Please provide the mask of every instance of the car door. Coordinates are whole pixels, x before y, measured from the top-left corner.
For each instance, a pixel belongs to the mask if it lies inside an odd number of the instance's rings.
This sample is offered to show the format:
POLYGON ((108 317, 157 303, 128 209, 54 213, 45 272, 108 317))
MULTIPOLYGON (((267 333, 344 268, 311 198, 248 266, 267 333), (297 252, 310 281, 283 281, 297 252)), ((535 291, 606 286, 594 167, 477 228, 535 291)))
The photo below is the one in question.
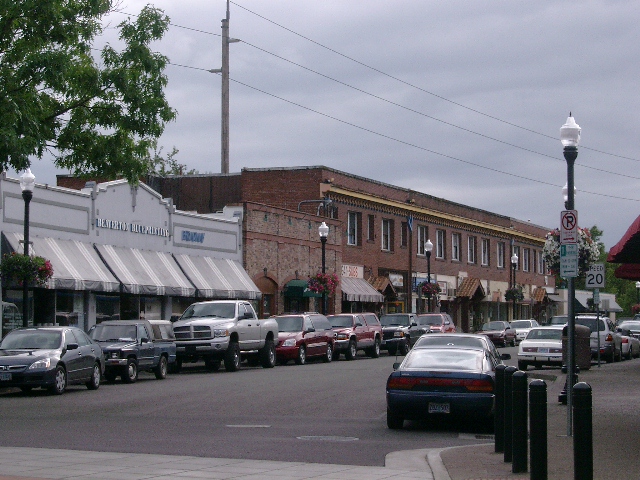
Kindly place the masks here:
POLYGON ((259 348, 260 337, 260 327, 252 308, 247 303, 240 303, 237 305, 238 311, 238 316, 237 327, 239 336, 239 340, 242 350, 250 350, 259 348))
POLYGON ((67 379, 68 383, 75 383, 82 379, 82 375, 86 359, 71 328, 64 331, 63 355, 62 359, 67 372, 67 379))
POLYGON ((137 324, 137 340, 139 352, 138 359, 138 363, 139 371, 153 367, 154 355, 154 349, 155 349, 151 334, 147 329, 146 324, 137 324))
POLYGON ((355 315, 354 322, 354 330, 356 335, 358 348, 367 348, 373 345, 373 333, 366 326, 365 320, 362 315, 355 315))
POLYGON ((93 367, 97 358, 101 355, 101 351, 100 347, 93 343, 89 337, 84 332, 79 329, 71 329, 77 341, 83 359, 81 372, 79 372, 79 376, 83 379, 89 379, 93 373, 93 367))

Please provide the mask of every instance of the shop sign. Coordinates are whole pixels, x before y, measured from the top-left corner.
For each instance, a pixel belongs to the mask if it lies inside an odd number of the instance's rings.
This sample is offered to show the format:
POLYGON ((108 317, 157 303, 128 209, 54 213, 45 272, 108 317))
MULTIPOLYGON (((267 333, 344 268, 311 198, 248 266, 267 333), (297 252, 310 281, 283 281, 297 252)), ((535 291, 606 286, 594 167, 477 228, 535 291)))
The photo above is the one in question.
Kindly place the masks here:
POLYGON ((96 227, 101 228, 141 234, 164 237, 169 237, 170 235, 169 230, 167 229, 151 226, 105 219, 103 218, 96 218, 96 227))
POLYGON ((404 285, 404 278, 402 274, 394 274, 390 273, 389 275, 389 279, 391 283, 394 287, 403 287, 404 285))
POLYGON ((363 266, 348 265, 342 264, 342 277, 357 278, 364 278, 364 270, 363 266))

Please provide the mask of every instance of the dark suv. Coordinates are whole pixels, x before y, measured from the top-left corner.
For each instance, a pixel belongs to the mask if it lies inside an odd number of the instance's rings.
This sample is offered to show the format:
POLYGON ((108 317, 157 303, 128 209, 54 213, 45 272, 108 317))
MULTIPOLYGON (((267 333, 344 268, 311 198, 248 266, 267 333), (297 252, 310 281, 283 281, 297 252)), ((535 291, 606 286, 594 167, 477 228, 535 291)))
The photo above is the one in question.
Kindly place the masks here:
POLYGON ((333 329, 336 333, 335 356, 336 360, 343 352, 347 360, 354 359, 358 350, 364 350, 369 357, 376 358, 379 356, 382 339, 382 328, 376 315, 372 313, 342 313, 328 316, 328 319, 333 329))
POLYGON ((282 365, 293 359, 297 365, 305 364, 308 358, 315 357, 321 357, 324 362, 331 362, 334 356, 335 334, 330 323, 325 316, 317 313, 281 315, 274 317, 278 325, 278 339, 276 347, 276 360, 282 365))
POLYGON ((381 348, 387 350, 390 355, 394 355, 398 352, 403 355, 405 355, 419 336, 421 335, 416 332, 413 336, 410 332, 411 327, 417 327, 417 322, 416 315, 412 313, 393 313, 380 316, 380 323, 382 327, 383 337, 381 348))

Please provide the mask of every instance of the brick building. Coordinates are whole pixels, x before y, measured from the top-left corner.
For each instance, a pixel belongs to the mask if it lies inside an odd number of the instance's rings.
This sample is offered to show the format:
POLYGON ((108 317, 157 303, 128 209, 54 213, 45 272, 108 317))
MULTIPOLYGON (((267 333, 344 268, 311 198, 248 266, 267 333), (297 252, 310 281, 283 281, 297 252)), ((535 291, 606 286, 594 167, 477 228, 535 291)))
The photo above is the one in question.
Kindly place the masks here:
POLYGON ((553 313, 553 305, 546 294, 554 289, 554 278, 546 273, 541 254, 548 229, 511 218, 322 166, 285 168, 243 169, 240 173, 148 178, 146 183, 165 197, 171 197, 177 208, 200 213, 215 212, 230 204, 243 205, 243 246, 245 269, 263 293, 261 311, 265 314, 295 309, 320 309, 314 296, 296 297, 290 292, 320 269, 319 223, 326 221, 330 228, 327 245, 327 271, 335 271, 342 275, 341 288, 331 300, 329 311, 357 310, 402 311, 449 311, 461 330, 468 331, 489 320, 535 317, 542 320, 553 313), (428 275, 442 290, 437 297, 428 300, 416 292, 416 285, 426 281, 428 275), (515 303, 505 301, 505 293, 512 284, 514 272, 516 283, 523 286, 524 299, 515 303), (377 291, 378 297, 358 291, 371 286, 377 291), (434 245, 428 261, 425 246, 429 239, 434 245), (514 270, 510 267, 513 254, 519 258, 514 270))

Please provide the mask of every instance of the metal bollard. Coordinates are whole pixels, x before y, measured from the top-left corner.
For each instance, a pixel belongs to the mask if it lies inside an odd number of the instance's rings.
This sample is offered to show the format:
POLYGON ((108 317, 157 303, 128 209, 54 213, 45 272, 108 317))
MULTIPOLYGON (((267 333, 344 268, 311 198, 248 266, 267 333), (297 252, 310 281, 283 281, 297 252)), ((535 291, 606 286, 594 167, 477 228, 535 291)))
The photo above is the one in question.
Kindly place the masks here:
POLYGON ((531 463, 530 476, 530 480, 547 480, 548 476, 547 428, 547 384, 542 380, 536 379, 531 382, 529 386, 530 422, 530 457, 531 463))
POLYGON ((573 398, 574 446, 574 479, 579 480, 593 480, 593 443, 592 420, 592 390, 590 385, 584 382, 581 382, 574 385, 573 390, 573 398))
POLYGON ((500 453, 504 452, 504 372, 507 367, 503 364, 501 364, 496 367, 495 378, 495 396, 494 429, 495 451, 496 453, 500 453))
POLYGON ((512 473, 518 473, 527 472, 528 468, 528 414, 527 387, 528 375, 523 371, 516 371, 512 376, 512 473))
POLYGON ((513 409, 512 398, 512 380, 513 374, 518 370, 513 366, 508 366, 504 372, 504 453, 504 462, 512 462, 512 440, 513 422, 512 413, 513 409))

